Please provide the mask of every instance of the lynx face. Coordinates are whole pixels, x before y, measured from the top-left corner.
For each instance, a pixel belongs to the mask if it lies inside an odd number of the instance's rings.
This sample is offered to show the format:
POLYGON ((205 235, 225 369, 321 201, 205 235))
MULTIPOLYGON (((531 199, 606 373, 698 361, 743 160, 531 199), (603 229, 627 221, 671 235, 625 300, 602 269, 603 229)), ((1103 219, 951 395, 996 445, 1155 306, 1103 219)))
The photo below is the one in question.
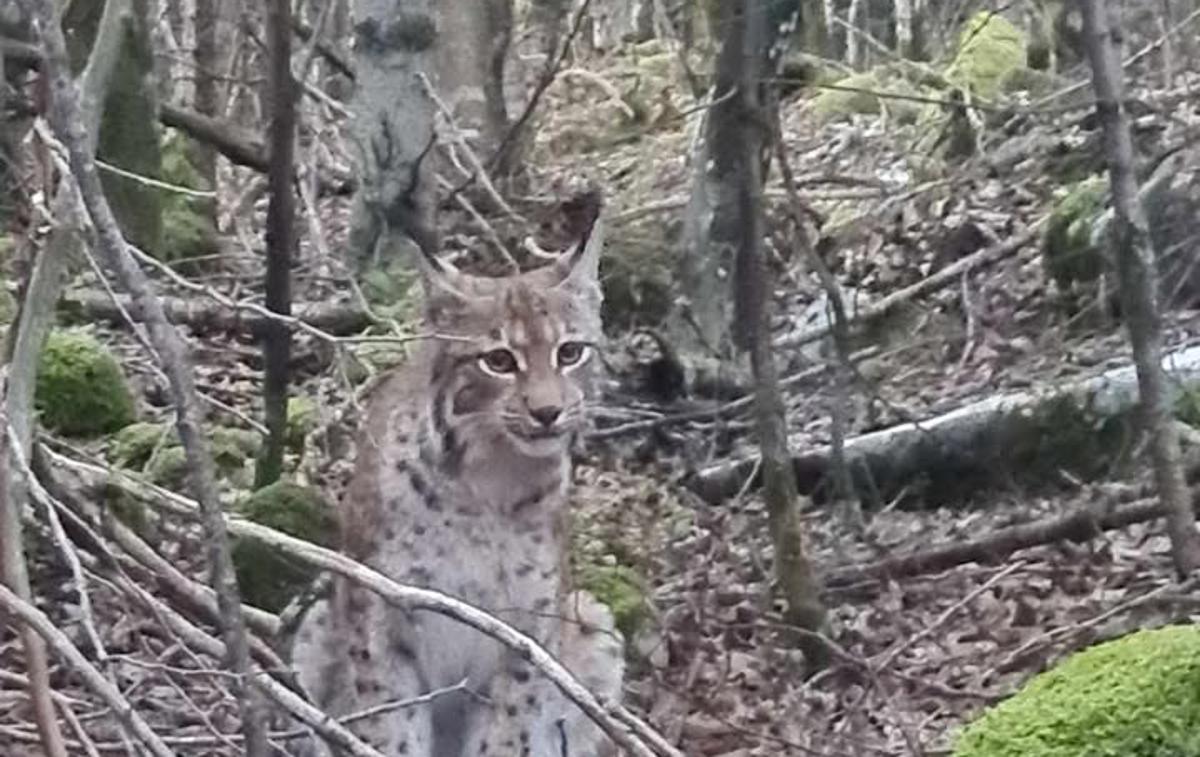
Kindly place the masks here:
POLYGON ((546 267, 507 278, 485 278, 466 275, 444 266, 426 272, 427 326, 439 336, 433 375, 433 417, 436 430, 505 437, 525 454, 537 456, 561 454, 582 425, 591 372, 601 334, 599 309, 601 298, 595 268, 601 242, 597 228, 592 227, 573 251, 546 267))

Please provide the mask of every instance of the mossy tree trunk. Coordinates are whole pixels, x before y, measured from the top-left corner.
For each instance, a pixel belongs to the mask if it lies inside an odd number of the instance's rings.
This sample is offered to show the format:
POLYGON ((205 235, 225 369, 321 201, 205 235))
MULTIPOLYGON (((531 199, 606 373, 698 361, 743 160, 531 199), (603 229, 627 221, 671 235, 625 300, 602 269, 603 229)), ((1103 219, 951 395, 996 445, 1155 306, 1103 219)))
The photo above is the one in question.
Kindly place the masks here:
POLYGON ((508 117, 504 91, 504 74, 513 26, 513 0, 475 0, 469 3, 443 0, 437 4, 440 43, 436 55, 437 76, 435 80, 441 96, 453 113, 459 126, 478 134, 473 145, 484 162, 491 159, 508 130, 508 117))
MULTIPOLYGON (((826 613, 820 599, 818 582, 804 549, 797 488, 788 450, 785 409, 777 379, 770 329, 769 307, 772 289, 762 244, 764 229, 762 202, 765 160, 773 133, 772 98, 767 80, 770 67, 770 48, 775 37, 770 15, 757 0, 742 0, 722 5, 723 40, 717 63, 718 92, 729 91, 712 109, 713 135, 721 138, 713 143, 713 158, 723 166, 721 196, 713 237, 735 251, 734 290, 735 317, 733 335, 735 346, 749 353, 755 384, 757 431, 762 454, 763 496, 767 506, 778 585, 788 606, 785 618, 799 628, 816 633, 826 631, 826 613)), ((807 633, 798 642, 812 665, 823 666, 827 653, 824 643, 807 633)))
MULTIPOLYGON (((160 178, 161 156, 156 85, 153 80, 154 62, 149 27, 149 0, 131 0, 131 12, 122 15, 122 38, 107 95, 103 102, 97 157, 121 170, 143 177, 160 178)), ((161 196, 159 190, 137 179, 105 171, 102 176, 104 189, 124 234, 129 242, 153 254, 161 252, 162 230, 161 196)), ((76 2, 69 5, 63 21, 73 72, 81 72, 92 48, 105 2, 76 2)))

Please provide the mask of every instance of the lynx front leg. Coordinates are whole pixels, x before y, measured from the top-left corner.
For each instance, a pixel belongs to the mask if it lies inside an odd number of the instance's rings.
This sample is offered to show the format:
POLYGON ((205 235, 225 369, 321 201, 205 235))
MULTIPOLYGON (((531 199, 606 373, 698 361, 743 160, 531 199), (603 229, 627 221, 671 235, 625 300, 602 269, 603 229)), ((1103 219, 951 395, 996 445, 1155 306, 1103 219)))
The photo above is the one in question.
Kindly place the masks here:
MULTIPOLYGON (((624 642, 607 607, 585 592, 579 591, 569 596, 565 608, 560 662, 591 692, 604 703, 621 701, 624 668, 624 642)), ((607 757, 616 753, 616 748, 593 722, 575 704, 568 702, 556 689, 555 694, 564 704, 563 726, 567 750, 564 757, 607 757)))
MULTIPOLYGON (((361 740, 389 757, 434 757, 432 713, 429 703, 403 704, 426 692, 416 659, 407 647, 390 632, 398 626, 395 613, 361 589, 354 589, 351 598, 356 620, 353 624, 338 621, 327 602, 322 602, 310 609, 297 633, 292 650, 292 661, 299 672, 298 681, 317 706, 331 716, 342 718, 379 707, 379 712, 351 721, 347 727, 361 740)), ((296 751, 302 755, 321 753, 296 751)))

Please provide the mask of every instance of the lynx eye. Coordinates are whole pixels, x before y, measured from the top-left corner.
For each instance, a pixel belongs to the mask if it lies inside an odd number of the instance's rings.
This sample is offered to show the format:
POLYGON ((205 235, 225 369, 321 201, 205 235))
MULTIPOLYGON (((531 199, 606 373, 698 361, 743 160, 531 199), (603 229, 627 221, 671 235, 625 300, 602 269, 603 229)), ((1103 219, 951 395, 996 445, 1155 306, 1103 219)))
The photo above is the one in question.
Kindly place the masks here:
POLYGON ((519 367, 517 357, 511 350, 504 348, 498 348, 483 353, 479 358, 481 367, 487 372, 494 375, 510 375, 516 373, 519 367))
POLYGON ((576 365, 582 361, 587 353, 588 346, 582 342, 564 342, 557 348, 557 365, 560 367, 570 367, 576 365))

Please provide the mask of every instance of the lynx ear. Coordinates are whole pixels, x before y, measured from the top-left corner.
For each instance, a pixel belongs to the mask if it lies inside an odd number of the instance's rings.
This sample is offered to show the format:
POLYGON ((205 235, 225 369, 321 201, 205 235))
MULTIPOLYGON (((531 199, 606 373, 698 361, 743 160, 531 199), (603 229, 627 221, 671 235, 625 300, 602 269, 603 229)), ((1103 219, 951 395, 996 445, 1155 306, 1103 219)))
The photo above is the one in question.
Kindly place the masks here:
POLYGON ((564 210, 568 215, 569 223, 576 232, 577 243, 570 250, 562 255, 556 265, 562 279, 560 285, 572 280, 577 281, 585 279, 594 281, 598 276, 599 257, 603 246, 603 222, 601 217, 603 206, 602 194, 597 190, 590 190, 564 204, 564 210))

